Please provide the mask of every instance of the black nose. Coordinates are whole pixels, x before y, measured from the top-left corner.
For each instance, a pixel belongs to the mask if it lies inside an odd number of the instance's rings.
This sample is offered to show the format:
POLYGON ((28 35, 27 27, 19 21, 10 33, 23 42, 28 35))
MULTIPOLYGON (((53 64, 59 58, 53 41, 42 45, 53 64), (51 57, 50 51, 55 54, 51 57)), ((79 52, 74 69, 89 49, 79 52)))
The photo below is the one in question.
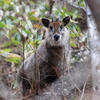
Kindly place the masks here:
POLYGON ((54 35, 54 40, 57 41, 59 40, 60 36, 57 34, 54 35))

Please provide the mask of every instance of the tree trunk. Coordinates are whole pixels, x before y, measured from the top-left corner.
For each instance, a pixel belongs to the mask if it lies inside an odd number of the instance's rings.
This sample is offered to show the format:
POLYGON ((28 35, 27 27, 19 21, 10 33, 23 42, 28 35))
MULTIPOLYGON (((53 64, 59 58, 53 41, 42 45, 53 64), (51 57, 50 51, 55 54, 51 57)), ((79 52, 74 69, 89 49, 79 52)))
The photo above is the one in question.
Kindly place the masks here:
POLYGON ((91 11, 92 11, 93 16, 97 25, 97 27, 100 33, 100 9, 99 11, 100 5, 100 0, 86 0, 89 6, 91 11))
POLYGON ((88 6, 88 4, 86 8, 87 10, 87 20, 88 24, 89 38, 90 46, 91 56, 91 60, 92 74, 92 80, 93 88, 92 86, 93 91, 93 95, 92 100, 100 100, 100 38, 99 34, 100 32, 97 31, 97 28, 91 12, 88 6))

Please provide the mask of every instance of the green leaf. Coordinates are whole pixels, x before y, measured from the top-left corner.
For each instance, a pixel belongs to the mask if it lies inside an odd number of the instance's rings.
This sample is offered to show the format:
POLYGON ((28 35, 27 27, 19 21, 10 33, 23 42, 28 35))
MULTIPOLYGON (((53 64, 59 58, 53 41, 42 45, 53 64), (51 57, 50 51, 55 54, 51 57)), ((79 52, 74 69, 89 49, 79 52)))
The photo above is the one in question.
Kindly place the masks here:
POLYGON ((21 56, 20 56, 16 54, 5 52, 0 55, 6 58, 5 60, 9 62, 19 63, 21 60, 22 59, 21 56))
POLYGON ((17 18, 12 16, 8 16, 9 19, 16 20, 17 18))
POLYGON ((9 4, 11 0, 3 0, 5 4, 9 4))
POLYGON ((11 39, 11 43, 16 46, 16 45, 20 44, 20 42, 16 40, 14 40, 16 39, 12 37, 11 39))
POLYGON ((76 24, 76 29, 80 34, 81 30, 80 27, 77 25, 76 24))
POLYGON ((70 37, 79 37, 80 35, 79 34, 71 33, 70 32, 70 37))
POLYGON ((80 17, 79 12, 78 10, 74 10, 72 11, 73 19, 74 19, 78 17, 80 17))
POLYGON ((11 87, 14 89, 16 89, 17 85, 17 81, 15 80, 11 83, 11 87))
POLYGON ((32 11, 28 13, 28 16, 32 16, 36 11, 32 11))
POLYGON ((33 16, 28 18, 32 21, 39 22, 39 19, 35 17, 33 17, 33 16))
POLYGON ((40 43, 40 41, 35 39, 35 41, 34 39, 32 45, 33 43, 33 47, 38 47, 38 46, 40 43))
POLYGON ((13 58, 6 58, 8 59, 4 59, 9 62, 19 63, 21 61, 19 59, 13 58))
POLYGON ((4 1, 2 0, 0 0, 0 7, 3 7, 4 5, 4 1))
POLYGON ((72 47, 76 47, 77 46, 73 43, 70 43, 71 48, 72 47))
POLYGON ((11 42, 9 41, 7 42, 6 42, 2 45, 0 46, 2 47, 6 47, 11 45, 11 42))
POLYGON ((0 27, 6 27, 6 25, 0 22, 0 27))
POLYGON ((19 34, 15 34, 15 37, 17 41, 21 41, 21 35, 19 34))
POLYGON ((13 50, 9 49, 2 49, 1 51, 0 49, 0 54, 6 52, 11 52, 13 50))
POLYGON ((8 35, 9 36, 17 32, 17 29, 11 29, 8 35))
POLYGON ((22 30, 25 31, 27 33, 31 33, 31 32, 27 30, 22 30))
POLYGON ((84 7, 85 7, 85 3, 84 0, 80 0, 78 4, 79 6, 84 7))

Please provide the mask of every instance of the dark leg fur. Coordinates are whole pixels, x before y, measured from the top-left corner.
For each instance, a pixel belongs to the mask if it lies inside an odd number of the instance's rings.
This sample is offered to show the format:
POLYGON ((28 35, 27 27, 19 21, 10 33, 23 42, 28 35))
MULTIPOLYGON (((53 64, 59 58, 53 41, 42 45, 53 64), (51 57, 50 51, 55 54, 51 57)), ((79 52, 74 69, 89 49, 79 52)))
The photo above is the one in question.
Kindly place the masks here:
MULTIPOLYGON (((52 68, 50 69, 51 71, 50 72, 47 71, 47 73, 45 72, 44 73, 42 72, 42 75, 41 75, 40 87, 41 89, 45 88, 48 84, 52 83, 54 81, 60 76, 56 68, 52 68), (44 74, 45 73, 45 74, 44 74)), ((49 70, 49 69, 48 69, 49 70)))
POLYGON ((29 91, 28 91, 31 87, 30 83, 26 80, 24 79, 22 79, 22 95, 25 96, 29 95, 29 91))
POLYGON ((50 83, 56 80, 57 79, 57 75, 56 77, 55 73, 52 73, 51 75, 46 78, 47 83, 50 83))
POLYGON ((27 94, 29 93, 28 90, 29 88, 30 90, 31 86, 28 80, 27 81, 27 76, 25 75, 23 71, 19 72, 17 75, 17 79, 19 86, 20 89, 23 96, 29 95, 27 94))

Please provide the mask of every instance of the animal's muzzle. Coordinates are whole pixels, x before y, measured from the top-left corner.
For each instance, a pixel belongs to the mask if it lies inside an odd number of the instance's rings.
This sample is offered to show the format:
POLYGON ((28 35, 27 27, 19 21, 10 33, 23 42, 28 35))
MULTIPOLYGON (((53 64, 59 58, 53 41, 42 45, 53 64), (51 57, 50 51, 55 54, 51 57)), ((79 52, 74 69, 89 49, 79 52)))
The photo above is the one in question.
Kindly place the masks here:
POLYGON ((54 35, 54 40, 57 41, 60 39, 60 36, 57 34, 54 35))

